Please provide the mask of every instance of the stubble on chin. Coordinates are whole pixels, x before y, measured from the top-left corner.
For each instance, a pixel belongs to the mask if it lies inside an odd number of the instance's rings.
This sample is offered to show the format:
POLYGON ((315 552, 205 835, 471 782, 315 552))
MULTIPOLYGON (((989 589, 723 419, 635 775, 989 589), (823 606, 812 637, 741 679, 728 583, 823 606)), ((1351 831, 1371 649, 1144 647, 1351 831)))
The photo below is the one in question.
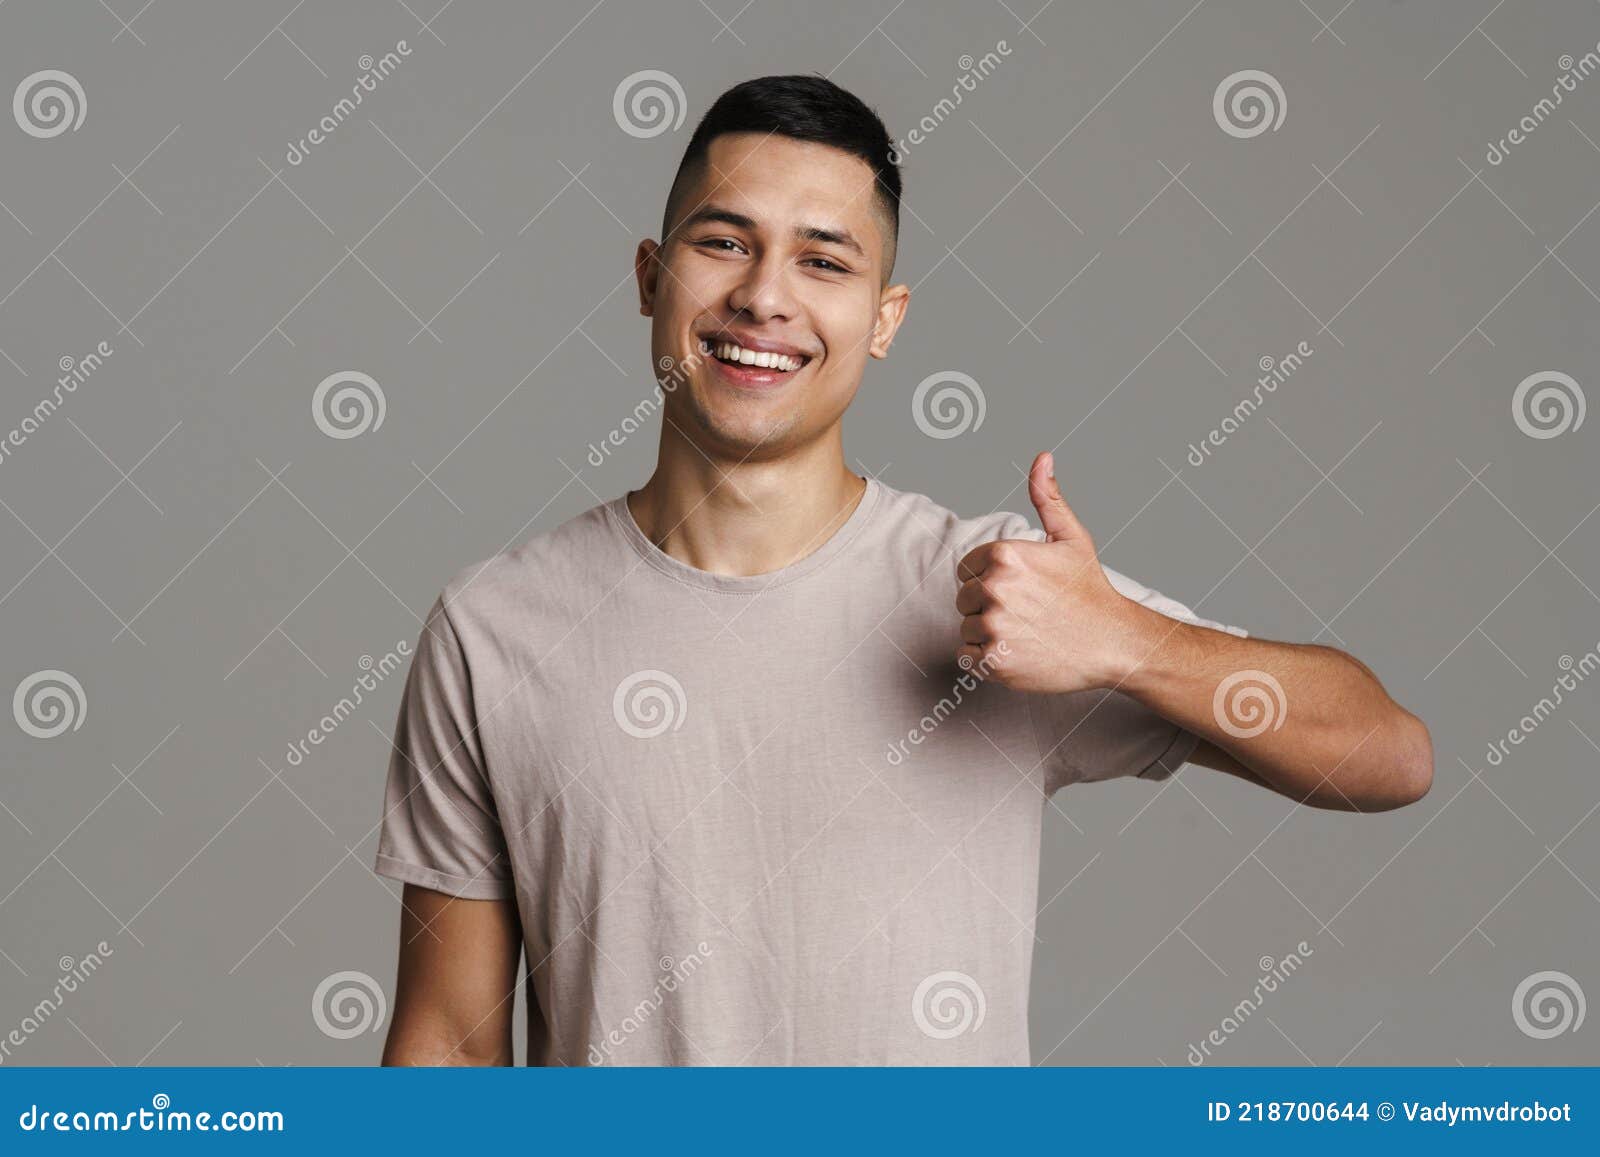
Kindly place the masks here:
POLYGON ((796 412, 760 417, 739 414, 734 407, 732 413, 720 413, 709 406, 693 390, 685 398, 690 418, 697 430, 713 445, 740 458, 753 458, 784 445, 790 433, 802 424, 803 414, 796 412))

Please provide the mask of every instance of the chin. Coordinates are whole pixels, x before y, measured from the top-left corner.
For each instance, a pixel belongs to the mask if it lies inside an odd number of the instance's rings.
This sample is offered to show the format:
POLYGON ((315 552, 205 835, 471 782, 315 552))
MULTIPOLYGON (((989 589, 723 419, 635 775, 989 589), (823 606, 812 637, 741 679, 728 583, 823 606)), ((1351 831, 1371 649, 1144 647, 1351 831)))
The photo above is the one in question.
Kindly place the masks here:
POLYGON ((768 415, 736 414, 713 408, 696 407, 694 426, 710 449, 713 445, 721 454, 738 460, 763 458, 786 447, 789 433, 798 425, 798 418, 792 415, 768 415))

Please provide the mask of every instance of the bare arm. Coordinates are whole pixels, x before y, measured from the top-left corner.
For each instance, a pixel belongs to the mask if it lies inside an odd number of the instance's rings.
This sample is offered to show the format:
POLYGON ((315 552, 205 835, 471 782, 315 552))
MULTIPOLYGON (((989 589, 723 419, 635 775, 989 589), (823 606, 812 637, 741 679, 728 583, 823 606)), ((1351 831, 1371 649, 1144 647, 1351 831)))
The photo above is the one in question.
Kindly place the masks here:
POLYGON ((514 1064, 512 1026, 522 942, 515 900, 465 900, 407 883, 404 890, 395 1009, 381 1062, 386 1066, 506 1066, 514 1064))
POLYGON ((1059 693, 1106 687, 1128 694, 1158 714, 1203 738, 1193 760, 1255 782, 1312 806, 1350 810, 1384 810, 1414 802, 1428 791, 1433 776, 1433 745, 1426 725, 1391 698, 1371 670, 1353 657, 1332 647, 1245 638, 1172 619, 1118 592, 1099 563, 1093 540, 1062 498, 1049 452, 1036 456, 1029 477, 1030 495, 1046 533, 1046 540, 994 540, 970 550, 958 566, 957 610, 963 615, 958 659, 1015 689, 1059 693))
POLYGON ((1120 688, 1203 738, 1191 761, 1245 778, 1312 806, 1342 810, 1385 810, 1413 802, 1427 792, 1434 772, 1431 739, 1425 724, 1390 698, 1374 674, 1354 657, 1331 647, 1242 638, 1170 620, 1130 603, 1134 662, 1120 688))

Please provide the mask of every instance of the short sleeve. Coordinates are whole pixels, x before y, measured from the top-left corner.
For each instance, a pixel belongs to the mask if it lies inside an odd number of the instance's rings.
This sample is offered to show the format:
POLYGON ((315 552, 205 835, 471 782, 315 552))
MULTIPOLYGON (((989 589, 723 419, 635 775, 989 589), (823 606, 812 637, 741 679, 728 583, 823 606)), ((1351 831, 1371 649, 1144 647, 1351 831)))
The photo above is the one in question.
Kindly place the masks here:
MULTIPOLYGON (((1068 784, 1133 776, 1156 780, 1168 778, 1191 757, 1201 737, 1171 722, 1126 693, 1106 688, 1063 694, 1027 694, 1028 712, 1041 753, 1047 795, 1068 784)), ((1247 630, 1199 616, 1183 604, 1102 564, 1113 587, 1126 597, 1168 617, 1194 625, 1247 638, 1247 630)), ((1025 525, 1009 527, 1003 537, 1044 540, 1044 533, 1017 517, 1025 525)))
POLYGON ((385 876, 462 898, 497 899, 513 895, 512 877, 503 834, 486 769, 474 711, 468 662, 441 598, 428 613, 409 672, 394 733, 375 871, 385 876))

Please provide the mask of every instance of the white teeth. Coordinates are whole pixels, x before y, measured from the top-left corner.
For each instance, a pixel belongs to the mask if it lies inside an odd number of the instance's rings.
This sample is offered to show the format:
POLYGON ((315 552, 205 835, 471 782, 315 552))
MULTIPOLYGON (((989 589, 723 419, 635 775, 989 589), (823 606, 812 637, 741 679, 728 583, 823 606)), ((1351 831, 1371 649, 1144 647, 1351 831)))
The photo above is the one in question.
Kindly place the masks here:
POLYGON ((721 360, 762 368, 776 369, 782 372, 791 372, 800 368, 806 359, 777 353, 748 350, 734 343, 723 342, 710 346, 710 351, 721 360))

